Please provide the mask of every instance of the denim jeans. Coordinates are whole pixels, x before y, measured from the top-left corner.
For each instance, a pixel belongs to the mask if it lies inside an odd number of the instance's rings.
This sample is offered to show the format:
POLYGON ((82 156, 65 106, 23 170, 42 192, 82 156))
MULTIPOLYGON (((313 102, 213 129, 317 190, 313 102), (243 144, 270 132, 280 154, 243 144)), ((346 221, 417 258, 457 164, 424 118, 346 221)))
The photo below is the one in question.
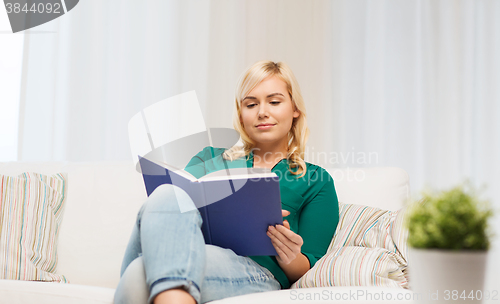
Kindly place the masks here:
POLYGON ((248 257, 236 255, 232 250, 205 244, 201 229, 202 219, 189 196, 181 189, 171 185, 161 185, 153 192, 139 211, 136 223, 126 250, 122 265, 120 282, 115 293, 115 304, 122 303, 153 303, 154 298, 161 292, 175 288, 182 288, 191 294, 198 304, 233 296, 280 289, 280 285, 269 270, 261 266, 248 257), (192 210, 187 212, 180 212, 180 210, 192 210))

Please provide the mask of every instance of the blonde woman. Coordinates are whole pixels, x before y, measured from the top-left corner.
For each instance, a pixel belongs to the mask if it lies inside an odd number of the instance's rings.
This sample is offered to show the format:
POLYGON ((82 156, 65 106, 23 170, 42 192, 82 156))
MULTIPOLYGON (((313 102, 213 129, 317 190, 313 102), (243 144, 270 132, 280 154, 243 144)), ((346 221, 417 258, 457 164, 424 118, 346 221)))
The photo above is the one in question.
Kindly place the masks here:
POLYGON ((205 244, 201 230, 202 220, 198 210, 180 213, 178 205, 182 203, 193 204, 189 197, 176 197, 172 185, 162 185, 153 192, 141 209, 123 260, 121 279, 115 295, 115 303, 201 303, 233 296, 288 288, 303 275, 324 255, 336 229, 339 217, 338 202, 332 178, 323 168, 303 161, 303 156, 308 134, 305 105, 297 82, 290 68, 284 62, 260 61, 250 67, 242 76, 237 87, 233 123, 235 128, 240 134, 243 146, 235 146, 227 150, 221 148, 207 147, 191 159, 185 170, 197 177, 222 169, 243 166, 270 169, 280 177, 280 190, 284 220, 283 225, 270 226, 267 233, 277 252, 278 256, 238 256, 231 250, 205 244))

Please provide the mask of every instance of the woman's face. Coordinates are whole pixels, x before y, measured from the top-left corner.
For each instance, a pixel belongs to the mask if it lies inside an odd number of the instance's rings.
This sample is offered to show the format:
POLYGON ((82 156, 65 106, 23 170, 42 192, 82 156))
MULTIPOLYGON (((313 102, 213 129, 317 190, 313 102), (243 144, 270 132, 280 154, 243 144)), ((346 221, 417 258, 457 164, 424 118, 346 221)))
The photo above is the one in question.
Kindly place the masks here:
POLYGON ((241 108, 241 119, 245 130, 251 139, 256 142, 256 148, 273 147, 287 148, 288 134, 293 122, 293 118, 299 117, 300 112, 294 109, 287 87, 285 82, 274 76, 270 76, 257 85, 242 101, 241 108))

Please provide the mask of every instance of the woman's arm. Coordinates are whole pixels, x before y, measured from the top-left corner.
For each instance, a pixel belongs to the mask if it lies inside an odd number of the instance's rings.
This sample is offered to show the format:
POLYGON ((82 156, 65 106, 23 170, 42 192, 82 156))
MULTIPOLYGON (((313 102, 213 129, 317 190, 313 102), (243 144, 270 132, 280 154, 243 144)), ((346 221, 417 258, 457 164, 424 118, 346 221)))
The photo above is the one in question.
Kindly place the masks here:
POLYGON ((270 236, 279 255, 276 258, 280 266, 285 273, 291 284, 297 280, 302 276, 325 254, 335 232, 339 218, 339 212, 338 201, 332 178, 323 168, 316 172, 321 175, 313 180, 318 181, 309 186, 319 188, 313 197, 306 203, 299 216, 298 231, 299 235, 291 231, 287 221, 283 221, 285 226, 277 225, 270 236))
POLYGON ((303 209, 300 215, 298 226, 298 232, 304 240, 302 248, 302 252, 309 260, 312 267, 327 251, 328 247, 331 242, 337 227, 339 219, 339 210, 338 201, 333 181, 325 170, 322 175, 325 180, 331 179, 324 184, 313 200, 308 203, 303 209))
POLYGON ((291 284, 292 284, 302 277, 310 268, 310 264, 309 261, 306 256, 301 253, 291 263, 287 264, 282 263, 278 259, 278 263, 287 277, 290 283, 291 284))
POLYGON ((194 176, 194 177, 199 178, 207 174, 208 173, 206 169, 206 161, 212 159, 214 156, 214 148, 210 146, 208 146, 194 156, 193 156, 189 162, 186 166, 184 170, 188 172, 194 176))

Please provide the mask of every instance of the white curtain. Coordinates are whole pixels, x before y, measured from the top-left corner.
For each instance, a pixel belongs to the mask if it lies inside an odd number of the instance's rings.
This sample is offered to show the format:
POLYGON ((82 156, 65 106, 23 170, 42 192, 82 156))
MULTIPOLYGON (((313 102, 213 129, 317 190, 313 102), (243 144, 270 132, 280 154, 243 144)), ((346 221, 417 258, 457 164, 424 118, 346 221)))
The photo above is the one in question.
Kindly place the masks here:
MULTIPOLYGON (((117 0, 113 1, 85 0, 64 16, 37 28, 38 33, 26 34, 20 123, 19 160, 100 160, 131 159, 127 135, 127 121, 143 108, 165 98, 195 89, 208 127, 231 127, 232 102, 237 78, 252 62, 263 59, 288 62, 296 74, 306 101, 311 132, 307 158, 326 167, 365 166, 398 166, 408 171, 414 193, 427 185, 437 188, 449 187, 468 178, 476 185, 488 184, 485 193, 500 210, 500 190, 494 189, 499 182, 500 156, 500 0, 409 0, 275 1, 271 0, 247 1, 198 0, 154 1, 117 0)), ((494 275, 499 281, 500 263, 491 258, 490 283, 494 275)), ((500 232, 500 220, 497 216, 495 229, 500 232)), ((495 253, 500 252, 497 239, 495 253)))

